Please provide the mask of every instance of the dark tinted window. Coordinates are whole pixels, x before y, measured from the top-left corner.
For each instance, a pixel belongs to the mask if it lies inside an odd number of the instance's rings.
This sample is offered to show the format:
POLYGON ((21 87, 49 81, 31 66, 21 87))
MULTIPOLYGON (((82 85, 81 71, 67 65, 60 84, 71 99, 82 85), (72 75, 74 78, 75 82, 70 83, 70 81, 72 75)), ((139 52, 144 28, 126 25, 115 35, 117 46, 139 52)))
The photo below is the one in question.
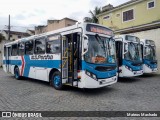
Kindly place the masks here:
POLYGON ((21 38, 21 36, 18 36, 18 38, 21 38))
POLYGON ((42 39, 35 40, 35 54, 44 54, 45 52, 45 38, 40 38, 42 39))
POLYGON ((18 46, 18 55, 24 55, 25 51, 25 44, 23 43, 19 43, 18 46))
POLYGON ((4 56, 6 56, 6 47, 4 47, 4 56))
POLYGON ((154 1, 148 3, 148 8, 150 8, 154 7, 154 1))
POLYGON ((47 41, 47 44, 46 49, 47 53, 53 54, 54 53, 60 53, 60 40, 54 40, 52 41, 47 41))
POLYGON ((134 13, 133 9, 131 10, 130 10, 123 12, 123 21, 126 21, 134 19, 134 13))
POLYGON ((13 56, 17 56, 17 44, 13 45, 12 46, 12 50, 11 55, 13 56))
POLYGON ((25 51, 26 49, 25 54, 30 55, 34 54, 33 53, 33 41, 27 41, 25 44, 25 51))

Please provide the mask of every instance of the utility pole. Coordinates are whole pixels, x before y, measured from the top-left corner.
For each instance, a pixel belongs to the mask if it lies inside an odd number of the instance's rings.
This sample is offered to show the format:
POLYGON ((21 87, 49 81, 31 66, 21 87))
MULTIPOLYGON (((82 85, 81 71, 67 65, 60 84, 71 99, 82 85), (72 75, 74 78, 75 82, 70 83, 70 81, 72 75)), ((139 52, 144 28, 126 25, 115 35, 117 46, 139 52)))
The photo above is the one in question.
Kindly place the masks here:
POLYGON ((10 16, 9 14, 9 19, 8 32, 8 40, 10 40, 10 16))

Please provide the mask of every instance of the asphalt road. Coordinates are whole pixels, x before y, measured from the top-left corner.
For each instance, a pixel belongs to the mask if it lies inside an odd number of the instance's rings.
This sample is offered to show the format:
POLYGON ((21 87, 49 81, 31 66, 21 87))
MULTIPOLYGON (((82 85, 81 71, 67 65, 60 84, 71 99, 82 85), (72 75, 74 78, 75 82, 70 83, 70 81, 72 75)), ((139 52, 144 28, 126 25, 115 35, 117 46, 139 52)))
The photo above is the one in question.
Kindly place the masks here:
POLYGON ((26 79, 18 80, 14 79, 13 75, 5 73, 1 68, 0 71, 0 111, 160 111, 160 75, 144 75, 140 77, 120 79, 117 83, 111 86, 106 87, 97 89, 82 89, 66 86, 64 90, 60 91, 56 90, 49 85, 49 83, 35 80, 31 79, 26 79))

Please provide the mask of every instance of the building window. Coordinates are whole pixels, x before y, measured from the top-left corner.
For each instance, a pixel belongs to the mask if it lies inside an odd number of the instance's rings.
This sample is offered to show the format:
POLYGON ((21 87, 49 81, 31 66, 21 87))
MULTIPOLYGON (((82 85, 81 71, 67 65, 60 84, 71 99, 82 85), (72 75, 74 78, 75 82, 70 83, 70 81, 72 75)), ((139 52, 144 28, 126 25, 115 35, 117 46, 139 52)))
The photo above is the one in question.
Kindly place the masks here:
POLYGON ((44 54, 45 52, 45 38, 41 38, 37 40, 35 40, 35 54, 44 54))
POLYGON ((33 41, 27 41, 25 44, 25 54, 28 55, 32 55, 33 53, 33 41))
POLYGON ((21 38, 21 36, 18 36, 18 38, 21 38))
POLYGON ((110 18, 109 14, 108 16, 103 17, 104 20, 106 20, 110 18))
POLYGON ((9 36, 12 37, 12 35, 9 36))
POLYGON ((124 21, 129 21, 134 19, 134 10, 133 9, 123 12, 123 21, 126 22, 124 21))
POLYGON ((147 3, 148 9, 156 7, 155 6, 155 1, 152 1, 147 3))

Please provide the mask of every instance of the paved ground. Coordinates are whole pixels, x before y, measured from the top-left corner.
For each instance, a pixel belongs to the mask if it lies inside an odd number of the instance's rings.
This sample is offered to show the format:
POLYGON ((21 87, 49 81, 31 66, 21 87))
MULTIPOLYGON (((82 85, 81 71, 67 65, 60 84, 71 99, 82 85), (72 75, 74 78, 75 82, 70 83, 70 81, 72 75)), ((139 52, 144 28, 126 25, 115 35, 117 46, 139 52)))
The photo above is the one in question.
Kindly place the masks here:
POLYGON ((160 76, 156 75, 150 75, 138 77, 134 78, 120 79, 118 83, 108 87, 98 89, 86 90, 75 88, 69 87, 65 87, 64 91, 58 91, 51 87, 49 83, 28 79, 18 80, 14 79, 13 75, 7 74, 0 69, 0 111, 56 111, 60 110, 61 111, 100 111, 154 111, 160 111, 160 76))

